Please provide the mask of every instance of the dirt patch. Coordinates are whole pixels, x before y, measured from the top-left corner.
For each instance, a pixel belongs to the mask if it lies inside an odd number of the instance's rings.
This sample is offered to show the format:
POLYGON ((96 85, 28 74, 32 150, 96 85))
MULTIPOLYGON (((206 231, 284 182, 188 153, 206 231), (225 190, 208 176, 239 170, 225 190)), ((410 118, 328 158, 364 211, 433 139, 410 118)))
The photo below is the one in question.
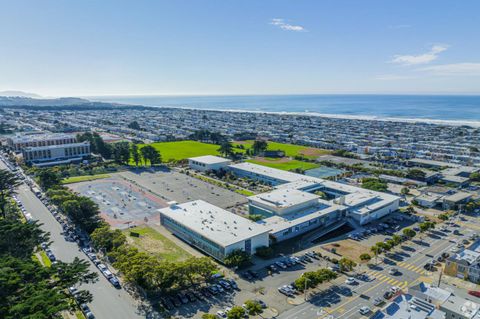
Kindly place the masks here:
POLYGON ((329 152, 325 150, 314 148, 306 148, 304 149, 299 151, 299 154, 306 156, 318 156, 328 154, 329 152))
POLYGON ((365 253, 369 253, 369 247, 362 245, 358 242, 348 239, 337 242, 327 244, 320 246, 330 252, 333 247, 336 251, 335 257, 339 259, 345 257, 355 261, 356 262, 361 262, 360 257, 359 259, 360 254, 365 253))

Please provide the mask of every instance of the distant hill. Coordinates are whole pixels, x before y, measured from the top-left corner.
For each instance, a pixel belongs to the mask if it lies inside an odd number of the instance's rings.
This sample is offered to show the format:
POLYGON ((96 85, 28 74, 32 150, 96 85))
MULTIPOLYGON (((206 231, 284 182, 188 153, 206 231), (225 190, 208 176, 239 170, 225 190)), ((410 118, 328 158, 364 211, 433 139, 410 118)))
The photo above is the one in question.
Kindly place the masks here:
POLYGON ((48 99, 44 98, 36 98, 16 96, 0 96, 0 106, 61 106, 78 105, 92 103, 85 99, 71 97, 61 98, 48 99))
POLYGON ((130 105, 106 102, 96 102, 85 99, 73 97, 67 97, 48 99, 50 98, 34 98, 15 96, 0 96, 0 107, 6 108, 36 110, 87 110, 110 109, 147 109, 151 108, 139 105, 130 105))
POLYGON ((10 91, 0 91, 0 96, 9 97, 16 97, 35 98, 42 98, 42 96, 38 95, 38 94, 20 91, 8 90, 10 91))

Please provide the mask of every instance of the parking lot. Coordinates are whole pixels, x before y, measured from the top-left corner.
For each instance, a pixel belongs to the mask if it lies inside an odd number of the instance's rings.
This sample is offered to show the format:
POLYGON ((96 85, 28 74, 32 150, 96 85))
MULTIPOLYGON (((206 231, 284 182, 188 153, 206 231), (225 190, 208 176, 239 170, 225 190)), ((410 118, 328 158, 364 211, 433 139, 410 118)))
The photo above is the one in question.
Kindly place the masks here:
POLYGON ((166 201, 157 196, 148 192, 134 184, 115 175, 110 178, 72 184, 68 185, 72 190, 90 198, 98 204, 103 218, 111 225, 118 228, 125 228, 129 225, 136 225, 148 222, 152 220, 158 221, 158 214, 157 210, 167 206, 166 201))
POLYGON ((224 208, 230 208, 247 203, 246 197, 237 193, 192 177, 175 171, 158 171, 154 172, 145 170, 133 170, 116 174, 130 182, 135 183, 143 188, 147 191, 159 197, 165 201, 174 201, 182 203, 198 199, 204 200, 214 205, 224 208))

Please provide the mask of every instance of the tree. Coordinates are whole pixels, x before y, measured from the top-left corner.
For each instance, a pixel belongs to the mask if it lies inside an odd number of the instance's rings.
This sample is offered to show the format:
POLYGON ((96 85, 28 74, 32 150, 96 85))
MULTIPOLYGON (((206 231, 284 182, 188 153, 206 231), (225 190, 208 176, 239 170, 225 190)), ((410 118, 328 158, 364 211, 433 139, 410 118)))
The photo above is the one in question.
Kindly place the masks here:
POLYGON ((340 259, 338 264, 340 268, 341 271, 352 271, 354 267, 356 267, 357 264, 352 260, 344 257, 340 259))
POLYGON ((136 166, 138 166, 138 165, 141 160, 141 153, 140 153, 137 145, 136 144, 132 144, 130 148, 131 157, 135 163, 136 166))
POLYGON ((207 313, 203 314, 201 318, 204 319, 217 319, 219 318, 215 315, 207 313))
POLYGON ((130 128, 136 130, 141 130, 141 128, 138 122, 137 121, 133 121, 128 124, 128 128, 130 128))
POLYGON ((93 246, 97 249, 103 249, 107 252, 109 252, 116 249, 122 245, 126 243, 126 238, 124 234, 119 229, 113 230, 110 229, 109 225, 106 224, 97 228, 92 232, 91 237, 93 246))
POLYGON ((61 179, 58 174, 53 171, 54 170, 47 168, 49 169, 41 169, 37 172, 36 176, 39 184, 42 189, 47 190, 52 187, 57 185, 60 184, 61 179))
POLYGON ((257 155, 262 152, 266 151, 268 147, 268 143, 266 141, 262 140, 255 140, 252 147, 254 156, 255 155, 257 155))
POLYGON ((381 254, 383 250, 382 247, 379 246, 378 243, 376 244, 369 249, 371 250, 375 257, 375 262, 377 262, 378 255, 380 255, 381 254))
POLYGON ((30 258, 42 242, 49 242, 49 235, 40 229, 39 221, 34 221, 30 223, 23 223, 13 219, 0 219, 0 254, 7 254, 16 258, 30 258))
POLYGON ((233 153, 233 147, 232 143, 228 141, 225 141, 220 144, 220 148, 218 150, 219 153, 226 157, 230 157, 233 153))
POLYGON ((90 199, 86 197, 80 196, 76 196, 76 198, 64 201, 61 205, 61 209, 72 221, 75 224, 86 231, 90 233, 94 231, 101 223, 101 219, 99 216, 99 209, 97 204, 90 199))
POLYGON ((413 168, 415 169, 409 169, 407 172, 406 177, 417 180, 424 180, 426 176, 426 174, 423 170, 413 168))
POLYGON ((243 250, 239 249, 233 251, 224 258, 224 262, 226 266, 231 267, 239 267, 243 266, 247 264, 251 261, 251 257, 248 253, 243 250))
POLYGON ((407 195, 411 192, 410 191, 408 187, 403 187, 401 190, 401 194, 406 195, 407 195))
POLYGON ((159 164, 161 163, 161 154, 152 146, 150 145, 146 145, 140 149, 140 151, 144 160, 144 164, 146 165, 148 160, 148 162, 152 165, 159 164))
POLYGON ((413 230, 409 228, 406 228, 403 230, 403 234, 409 238, 412 238, 416 236, 416 232, 413 230))
POLYGON ((111 157, 112 151, 112 147, 108 144, 105 143, 100 135, 96 132, 90 133, 91 132, 86 132, 82 134, 78 134, 76 138, 80 142, 87 141, 91 142, 90 143, 92 153, 99 154, 104 158, 106 159, 110 159, 111 157))
POLYGON ((262 305, 257 301, 255 300, 249 300, 245 301, 245 307, 249 315, 256 315, 262 313, 263 311, 262 305))
POLYGON ((362 187, 368 189, 381 192, 386 192, 388 188, 386 183, 377 178, 373 178, 369 177, 367 178, 363 178, 362 181, 362 187))
POLYGON ((402 241, 402 237, 396 234, 395 233, 392 237, 392 242, 393 240, 394 245, 397 245, 401 243, 402 241))
POLYGON ((230 319, 243 319, 245 315, 245 309, 239 306, 234 306, 227 314, 227 318, 230 319))
POLYGON ((473 172, 475 173, 471 173, 469 177, 472 181, 474 181, 479 182, 480 180, 480 172, 473 172))
POLYGON ((6 218, 7 213, 6 208, 9 202, 11 197, 16 193, 16 189, 21 183, 20 179, 14 174, 10 170, 0 169, 0 211, 1 217, 6 218))
POLYGON ((363 261, 369 261, 371 258, 371 256, 367 253, 363 253, 358 257, 363 261))
POLYGON ((113 157, 116 163, 123 164, 127 165, 129 161, 130 157, 130 147, 128 142, 118 142, 114 144, 113 145, 113 157))

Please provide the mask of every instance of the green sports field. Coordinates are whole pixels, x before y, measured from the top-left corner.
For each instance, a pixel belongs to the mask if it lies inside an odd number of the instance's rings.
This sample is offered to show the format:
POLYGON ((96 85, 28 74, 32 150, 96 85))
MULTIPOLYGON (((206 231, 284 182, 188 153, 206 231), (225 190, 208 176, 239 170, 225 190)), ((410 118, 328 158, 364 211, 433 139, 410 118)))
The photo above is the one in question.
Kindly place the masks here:
MULTIPOLYGON (((203 143, 195 141, 177 141, 173 142, 161 142, 149 144, 152 146, 158 151, 160 152, 162 158, 162 162, 167 162, 172 160, 176 161, 186 159, 192 157, 208 155, 219 155, 218 150, 221 147, 218 145, 203 143)), ((140 149, 145 144, 138 144, 140 149)))
MULTIPOLYGON (((317 148, 309 147, 298 145, 283 143, 272 142, 268 141, 268 150, 281 150, 285 152, 286 156, 293 157, 301 155, 307 158, 311 158, 313 159, 319 156, 329 154, 331 153, 331 151, 317 148)), ((251 148, 254 142, 252 139, 247 141, 233 142, 234 146, 242 145, 246 148, 251 148)), ((239 150, 237 147, 235 150, 239 150)))
POLYGON ((62 184, 68 184, 81 182, 86 181, 90 181, 98 179, 108 178, 111 176, 108 174, 98 174, 94 175, 91 175, 77 176, 66 178, 61 181, 62 184))
POLYGON ((313 163, 295 160, 282 161, 278 160, 271 160, 265 159, 257 160, 253 159, 251 160, 247 160, 247 162, 274 168, 288 171, 296 169, 299 169, 306 170, 319 167, 320 165, 313 163))

